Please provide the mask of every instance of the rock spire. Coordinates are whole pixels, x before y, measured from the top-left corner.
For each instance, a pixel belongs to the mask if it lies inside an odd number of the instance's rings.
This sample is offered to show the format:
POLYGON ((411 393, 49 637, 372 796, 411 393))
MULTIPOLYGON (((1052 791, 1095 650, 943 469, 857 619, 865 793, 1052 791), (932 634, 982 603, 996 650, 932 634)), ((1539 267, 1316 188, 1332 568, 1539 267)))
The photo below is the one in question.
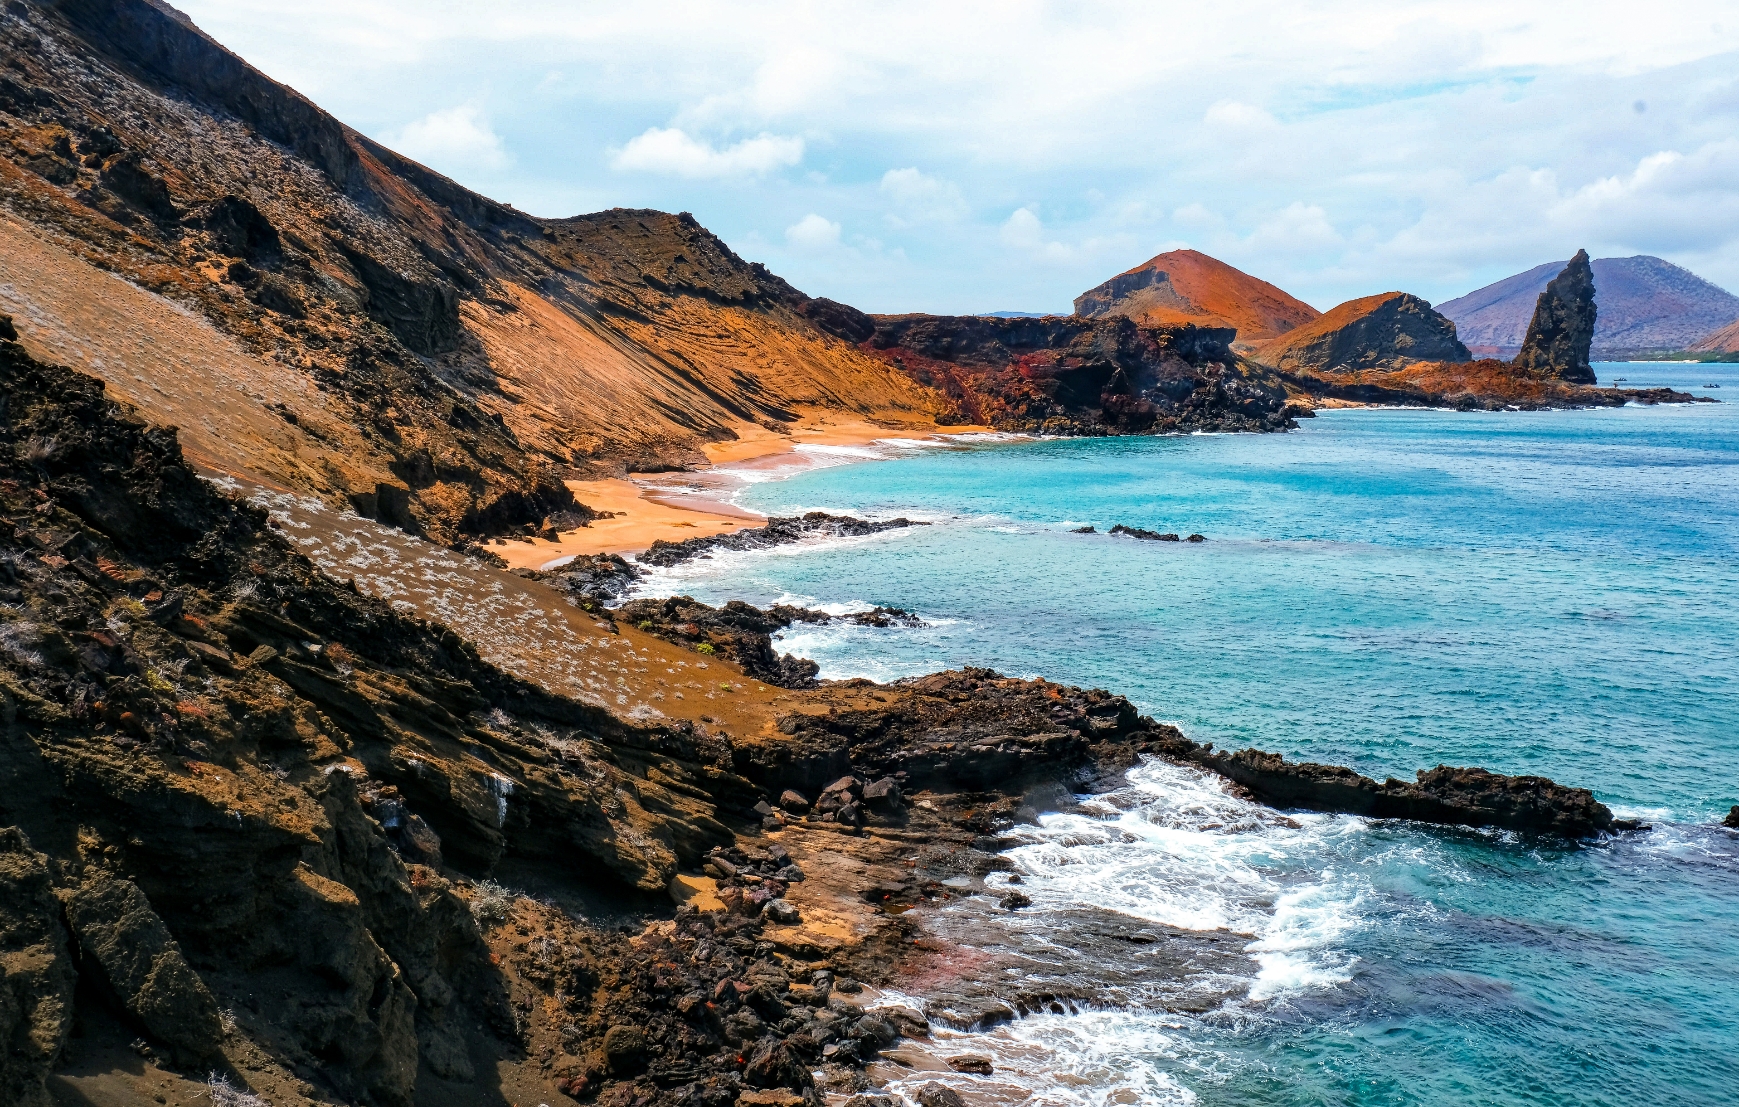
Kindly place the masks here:
POLYGON ((1567 382, 1591 385, 1597 383, 1589 358, 1597 312, 1592 267, 1586 250, 1580 250, 1540 295, 1523 345, 1513 364, 1522 369, 1557 377, 1567 382))

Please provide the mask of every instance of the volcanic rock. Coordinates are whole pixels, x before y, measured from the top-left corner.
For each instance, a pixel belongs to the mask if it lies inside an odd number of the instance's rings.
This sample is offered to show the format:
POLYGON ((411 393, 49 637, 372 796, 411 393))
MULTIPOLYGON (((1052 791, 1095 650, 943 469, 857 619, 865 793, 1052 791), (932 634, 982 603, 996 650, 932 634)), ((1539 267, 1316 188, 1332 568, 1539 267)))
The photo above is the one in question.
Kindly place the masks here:
POLYGON ((1418 361, 1462 362, 1471 356, 1456 336, 1455 325, 1419 297, 1398 291, 1347 301, 1315 319, 1259 344, 1252 356, 1282 371, 1339 374, 1369 370, 1393 370, 1418 361))
MULTIPOLYGON (((1623 361, 1649 355, 1699 349, 1700 340, 1739 319, 1739 296, 1658 257, 1640 255, 1627 258, 1599 258, 1590 262, 1599 310, 1592 341, 1591 360, 1623 361)), ((1549 262, 1438 305, 1436 309, 1456 322, 1459 335, 1476 356, 1509 358, 1518 353, 1542 290, 1563 268, 1562 262, 1549 262)))
POLYGON ((217 1053, 224 1034, 216 1001, 140 890, 128 880, 99 878, 85 883, 65 897, 66 915, 86 963, 96 969, 123 1007, 157 1040, 167 1044, 188 1062, 196 1062, 217 1053))
POLYGON ((1416 784, 1391 778, 1381 784, 1343 767, 1289 762, 1277 755, 1252 749, 1229 753, 1198 749, 1186 757, 1245 787, 1261 801, 1280 808, 1300 808, 1457 825, 1500 827, 1581 838, 1622 828, 1607 807, 1595 800, 1589 790, 1564 787, 1542 776, 1502 776, 1482 769, 1442 767, 1418 771, 1416 784))
POLYGON ((1239 359, 1229 347, 1234 330, 1186 323, 1149 326, 1118 316, 1088 319, 1071 317, 1007 318, 908 315, 876 317, 876 333, 863 346, 919 381, 940 390, 956 403, 961 418, 1010 431, 1086 435, 1163 433, 1186 430, 1273 431, 1292 426, 1284 387, 1270 369, 1239 359))
POLYGON ((830 537, 861 537, 890 530, 929 525, 903 518, 881 521, 864 520, 848 516, 834 516, 817 510, 800 517, 770 518, 764 526, 715 535, 698 537, 675 543, 659 540, 635 559, 638 564, 663 568, 705 555, 713 549, 741 551, 761 549, 811 538, 830 537))
POLYGON ((932 1081, 917 1089, 916 1098, 921 1107, 965 1107, 965 1102, 958 1092, 938 1082, 932 1081))
POLYGON ((1513 362, 1519 369, 1577 384, 1596 384, 1589 357, 1597 314, 1593 276, 1586 250, 1580 250, 1540 295, 1522 347, 1513 362))
POLYGON ((72 1027, 75 979, 60 904, 55 898, 45 856, 32 850, 28 839, 17 827, 0 829, 0 1043, 0 1100, 23 1107, 47 1107, 51 1102, 45 1082, 62 1053, 72 1027))

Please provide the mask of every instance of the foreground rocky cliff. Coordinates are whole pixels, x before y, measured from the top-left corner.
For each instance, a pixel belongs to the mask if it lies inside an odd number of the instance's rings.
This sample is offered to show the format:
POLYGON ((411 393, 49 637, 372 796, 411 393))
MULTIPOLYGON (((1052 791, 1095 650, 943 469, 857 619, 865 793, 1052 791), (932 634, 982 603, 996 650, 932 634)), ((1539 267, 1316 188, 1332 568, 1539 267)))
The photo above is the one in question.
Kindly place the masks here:
MULTIPOLYGON (((715 621, 700 604, 670 610, 688 658, 712 653, 720 689, 631 723, 494 667, 461 636, 321 574, 283 536, 303 523, 232 499, 194 475, 170 430, 148 426, 92 378, 39 362, 0 330, 0 966, 0 1086, 6 1102, 36 1107, 59 1095, 127 1105, 258 1094, 271 1104, 742 1103, 790 1106, 869 1086, 862 1067, 897 1038, 927 1035, 925 1017, 861 1004, 851 978, 897 980, 911 956, 936 956, 912 908, 961 894, 943 879, 997 868, 998 836, 1045 794, 1062 800, 1149 755, 1201 766, 1285 804, 1581 834, 1614 826, 1585 791, 1447 769, 1402 786, 1247 752, 1226 758, 1139 714, 1122 697, 972 670, 882 686, 860 681, 754 697, 721 652, 767 645, 746 617, 715 621)), ((970 975, 931 1015, 963 1025, 1056 1001, 1066 986, 991 975, 970 975)), ((1178 979, 1231 965, 1210 933, 1178 979)), ((678 664, 635 641, 622 643, 629 660, 678 664)))

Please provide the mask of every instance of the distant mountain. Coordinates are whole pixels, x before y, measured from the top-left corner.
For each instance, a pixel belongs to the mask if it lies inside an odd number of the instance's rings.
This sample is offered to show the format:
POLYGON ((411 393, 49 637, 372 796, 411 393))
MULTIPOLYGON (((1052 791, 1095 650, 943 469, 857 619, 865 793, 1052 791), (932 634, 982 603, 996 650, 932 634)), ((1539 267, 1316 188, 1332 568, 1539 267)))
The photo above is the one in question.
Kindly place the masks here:
POLYGON ((1274 286, 1195 250, 1166 252, 1086 292, 1075 300, 1075 314, 1086 317, 1121 315, 1148 324, 1186 324, 1236 328, 1235 348, 1245 349, 1320 317, 1320 312, 1274 286))
POLYGON ((1258 345, 1253 357, 1282 371, 1336 374, 1373 370, 1394 371, 1419 361, 1466 362, 1470 354, 1457 337, 1455 326, 1420 297, 1400 292, 1389 292, 1347 301, 1317 318, 1258 345))
MULTIPOLYGON (((1594 359, 1599 360, 1635 353, 1683 350, 1739 317, 1739 298, 1686 270, 1656 257, 1640 255, 1635 257, 1596 259, 1592 264, 1599 313, 1594 334, 1594 359)), ((1565 265, 1554 260, 1437 306, 1437 310, 1455 322, 1460 338, 1476 356, 1511 357, 1519 350, 1540 293, 1565 265)))
POLYGON ((982 313, 980 317, 989 318, 1043 318, 1056 313, 1040 313, 1020 311, 993 311, 982 313))

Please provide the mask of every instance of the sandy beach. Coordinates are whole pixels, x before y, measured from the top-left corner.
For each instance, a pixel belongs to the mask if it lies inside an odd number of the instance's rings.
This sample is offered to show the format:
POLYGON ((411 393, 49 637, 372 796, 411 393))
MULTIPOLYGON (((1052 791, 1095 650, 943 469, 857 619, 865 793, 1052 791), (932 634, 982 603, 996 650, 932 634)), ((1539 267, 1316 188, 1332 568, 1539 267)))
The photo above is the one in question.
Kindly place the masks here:
POLYGON ((572 555, 638 552, 658 540, 676 541, 760 525, 764 517, 734 506, 728 499, 744 483, 739 473, 765 474, 768 470, 801 469, 816 464, 798 446, 864 447, 879 441, 935 439, 958 434, 989 433, 992 428, 969 425, 919 429, 890 427, 830 415, 793 427, 790 434, 777 433, 751 423, 737 428, 737 440, 703 446, 712 468, 684 473, 651 475, 640 478, 565 482, 582 504, 613 516, 594 520, 590 526, 562 533, 558 539, 512 539, 489 547, 515 568, 543 568, 572 555))

